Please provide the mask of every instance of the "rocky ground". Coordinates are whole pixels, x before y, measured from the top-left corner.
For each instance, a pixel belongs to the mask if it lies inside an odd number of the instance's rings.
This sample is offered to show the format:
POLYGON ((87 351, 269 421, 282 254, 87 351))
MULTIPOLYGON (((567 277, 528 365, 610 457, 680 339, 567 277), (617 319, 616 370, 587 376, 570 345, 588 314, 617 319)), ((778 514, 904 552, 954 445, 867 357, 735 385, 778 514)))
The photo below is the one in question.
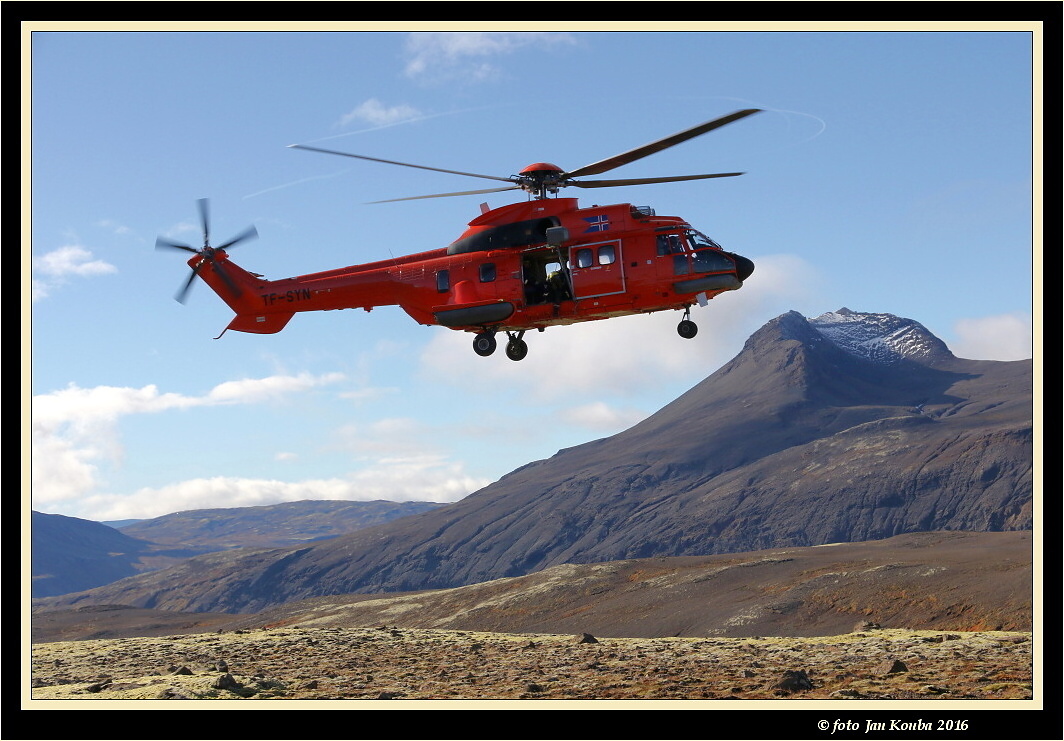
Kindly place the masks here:
POLYGON ((165 636, 36 643, 32 645, 31 700, 501 700, 818 700, 1032 700, 1035 692, 1032 633, 1003 631, 963 632, 885 629, 869 626, 844 635, 814 638, 597 638, 589 635, 517 634, 399 628, 280 627, 165 636))

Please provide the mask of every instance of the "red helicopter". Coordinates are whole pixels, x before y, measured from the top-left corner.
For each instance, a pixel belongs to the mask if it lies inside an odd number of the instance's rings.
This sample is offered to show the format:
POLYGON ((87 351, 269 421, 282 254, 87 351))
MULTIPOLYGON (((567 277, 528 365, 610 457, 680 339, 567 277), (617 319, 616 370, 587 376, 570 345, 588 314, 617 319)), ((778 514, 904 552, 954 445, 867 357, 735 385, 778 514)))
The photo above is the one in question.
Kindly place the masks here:
POLYGON ((297 312, 376 307, 398 305, 418 323, 474 333, 473 350, 484 357, 496 351, 498 332, 506 333, 506 357, 519 361, 528 354, 524 333, 553 326, 663 310, 684 310, 676 331, 684 338, 694 337, 698 327, 689 319, 692 306, 740 288, 755 268, 751 260, 731 253, 678 217, 658 215, 649 207, 620 204, 580 208, 576 199, 555 197, 562 187, 598 188, 738 176, 739 172, 631 179, 587 180, 577 179, 604 173, 751 115, 761 109, 744 109, 570 172, 545 162, 528 165, 516 176, 500 177, 429 167, 301 145, 293 148, 505 182, 505 187, 393 199, 397 201, 521 190, 530 194, 529 200, 483 211, 456 241, 444 248, 279 280, 267 280, 232 263, 227 250, 258 235, 253 226, 219 247, 210 246, 207 200, 199 200, 204 245, 199 249, 159 237, 156 247, 193 252, 188 264, 193 271, 176 298, 181 302, 198 274, 237 314, 225 329, 262 334, 279 333, 297 312))

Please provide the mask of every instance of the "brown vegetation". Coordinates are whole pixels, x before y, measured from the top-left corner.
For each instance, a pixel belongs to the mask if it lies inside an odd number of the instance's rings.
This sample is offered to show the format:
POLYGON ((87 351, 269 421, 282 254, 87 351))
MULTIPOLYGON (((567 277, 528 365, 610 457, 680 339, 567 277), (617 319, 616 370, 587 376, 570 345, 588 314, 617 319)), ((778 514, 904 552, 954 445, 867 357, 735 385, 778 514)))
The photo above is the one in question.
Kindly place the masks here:
POLYGON ((1032 700, 1032 635, 1019 632, 948 633, 939 631, 881 630, 873 626, 841 636, 813 638, 598 638, 588 635, 511 634, 381 627, 373 628, 277 628, 182 635, 36 644, 33 648, 33 700, 241 700, 791 700, 1032 700))

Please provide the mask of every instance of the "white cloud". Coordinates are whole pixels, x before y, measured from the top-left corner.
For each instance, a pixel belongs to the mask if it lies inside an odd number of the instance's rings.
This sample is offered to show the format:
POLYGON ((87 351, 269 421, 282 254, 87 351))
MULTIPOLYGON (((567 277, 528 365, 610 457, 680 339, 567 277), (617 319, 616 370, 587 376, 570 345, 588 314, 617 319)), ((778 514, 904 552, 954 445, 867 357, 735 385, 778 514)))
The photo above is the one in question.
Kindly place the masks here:
POLYGON ((72 502, 91 494, 103 484, 103 467, 121 465, 123 450, 117 423, 124 417, 140 414, 155 414, 177 409, 272 400, 340 379, 340 374, 328 374, 316 377, 303 374, 298 376, 280 376, 220 384, 201 397, 163 392, 153 385, 137 388, 102 386, 84 389, 72 384, 64 389, 34 396, 31 401, 31 483, 34 506, 72 502))
POLYGON ((571 34, 542 32, 464 32, 456 33, 434 32, 408 34, 404 48, 407 58, 405 73, 408 77, 437 82, 445 80, 481 81, 496 78, 501 72, 491 61, 495 58, 531 47, 541 48, 572 44, 576 41, 571 34))
POLYGON ((223 477, 191 479, 163 487, 139 489, 131 494, 93 493, 79 496, 75 513, 68 515, 101 521, 158 517, 169 513, 199 509, 259 506, 302 500, 370 501, 375 500, 453 502, 488 484, 489 480, 467 475, 461 465, 436 456, 406 458, 384 459, 346 477, 289 482, 270 479, 223 477))
POLYGON ((102 219, 95 224, 99 227, 105 229, 116 235, 132 235, 133 231, 127 226, 111 219, 102 219))
POLYGON ((33 278, 31 281, 31 300, 34 302, 47 298, 51 292, 51 286, 49 283, 33 278))
MULTIPOLYGON (((96 520, 111 520, 154 517, 172 512, 202 508, 255 506, 303 499, 421 501, 453 502, 490 483, 490 479, 468 474, 463 464, 431 449, 431 437, 416 419, 386 418, 363 426, 342 428, 336 436, 337 446, 366 461, 364 466, 343 477, 294 481, 232 477, 197 478, 131 492, 107 491, 107 472, 122 463, 123 447, 118 425, 123 417, 197 407, 278 401, 345 378, 339 373, 285 375, 222 383, 200 396, 161 392, 155 385, 138 388, 108 387, 82 388, 72 385, 62 390, 35 396, 32 401, 31 492, 33 509, 96 520)), ((287 462, 298 458, 293 452, 277 452, 275 460, 287 462)))
POLYGON ((350 476, 351 495, 342 498, 360 500, 384 499, 394 501, 424 501, 447 502, 456 501, 491 483, 490 479, 473 476, 465 472, 464 464, 450 460, 442 455, 425 454, 382 459, 350 476))
POLYGON ((34 486, 35 505, 66 501, 96 488, 99 482, 97 472, 100 460, 108 456, 105 451, 93 444, 92 438, 85 436, 74 436, 70 438, 46 435, 38 435, 35 430, 32 443, 31 486, 40 479, 41 487, 34 486))
POLYGON ((315 387, 340 381, 344 378, 343 374, 334 373, 317 376, 307 373, 296 375, 281 375, 258 379, 246 379, 221 383, 213 387, 204 402, 217 403, 254 403, 277 399, 315 387))
POLYGON ((101 425, 111 424, 119 417, 130 414, 158 412, 174 408, 183 408, 204 403, 199 399, 172 393, 168 394, 160 393, 155 384, 139 388, 101 386, 85 389, 72 384, 64 389, 34 396, 32 400, 32 422, 35 430, 54 431, 64 425, 86 432, 93 431, 101 425))
POLYGON ((959 357, 986 360, 1019 360, 1033 357, 1033 330, 1032 319, 1029 314, 1015 314, 1010 314, 962 320, 956 323, 954 330, 958 338, 955 342, 951 343, 951 351, 959 357))
POLYGON ((54 277, 64 277, 69 275, 86 276, 114 273, 118 270, 112 265, 101 260, 93 260, 91 251, 76 245, 67 245, 33 258, 34 269, 39 273, 54 277))
POLYGON ((342 117, 340 124, 345 127, 353 122, 363 122, 376 127, 390 126, 395 124, 417 119, 422 117, 422 113, 417 109, 408 105, 385 106, 378 98, 372 98, 365 101, 342 117))
POLYGON ((100 259, 93 259, 91 251, 77 245, 68 245, 32 258, 32 300, 36 301, 46 297, 56 288, 65 283, 68 278, 73 277, 85 278, 116 273, 117 267, 100 259))

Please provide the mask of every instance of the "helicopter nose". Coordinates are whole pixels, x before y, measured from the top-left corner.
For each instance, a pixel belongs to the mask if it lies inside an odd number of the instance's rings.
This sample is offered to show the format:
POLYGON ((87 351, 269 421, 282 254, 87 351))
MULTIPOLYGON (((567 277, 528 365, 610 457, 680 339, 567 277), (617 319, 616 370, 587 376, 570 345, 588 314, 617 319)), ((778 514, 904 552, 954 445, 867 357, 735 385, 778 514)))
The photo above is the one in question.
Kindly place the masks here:
POLYGON ((746 280, 754 271, 754 263, 749 259, 734 253, 728 253, 733 259, 735 263, 737 276, 741 282, 746 280))

